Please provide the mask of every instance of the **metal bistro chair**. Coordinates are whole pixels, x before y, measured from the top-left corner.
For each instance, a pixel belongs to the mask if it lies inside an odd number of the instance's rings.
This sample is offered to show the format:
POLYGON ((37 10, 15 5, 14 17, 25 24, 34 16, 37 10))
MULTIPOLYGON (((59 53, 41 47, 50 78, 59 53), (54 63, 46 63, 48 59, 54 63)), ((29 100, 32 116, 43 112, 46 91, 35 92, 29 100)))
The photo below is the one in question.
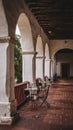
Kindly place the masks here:
POLYGON ((45 85, 45 82, 42 80, 40 80, 41 82, 38 81, 36 85, 33 84, 29 86, 29 87, 25 89, 25 94, 29 100, 27 100, 32 102, 32 107, 34 108, 38 108, 42 106, 43 104, 47 104, 45 105, 49 108, 50 105, 49 104, 47 101, 47 99, 49 91, 49 85, 45 85))
POLYGON ((37 84, 38 88, 37 99, 38 103, 38 107, 41 107, 43 104, 47 104, 45 105, 49 108, 50 105, 49 104, 47 101, 47 99, 49 91, 49 83, 48 85, 44 83, 47 83, 45 82, 41 79, 41 80, 40 79, 38 79, 38 83, 37 84), (42 82, 39 82, 39 80, 40 80, 42 82))
POLYGON ((30 86, 26 86, 28 87, 24 90, 26 96, 29 102, 30 101, 32 102, 32 106, 34 109, 36 105, 37 107, 36 103, 37 97, 37 93, 38 89, 34 84, 30 84, 30 86))

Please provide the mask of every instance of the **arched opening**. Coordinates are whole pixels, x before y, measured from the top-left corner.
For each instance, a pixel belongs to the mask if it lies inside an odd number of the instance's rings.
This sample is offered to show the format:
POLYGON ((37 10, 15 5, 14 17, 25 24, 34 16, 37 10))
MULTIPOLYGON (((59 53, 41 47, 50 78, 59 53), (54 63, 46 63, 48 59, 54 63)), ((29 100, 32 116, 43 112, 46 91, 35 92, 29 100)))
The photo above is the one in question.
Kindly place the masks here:
POLYGON ((49 49, 48 44, 46 42, 45 49, 45 76, 49 76, 47 77, 50 78, 50 62, 49 49))
POLYGON ((17 45, 16 43, 15 49, 16 53, 15 51, 16 57, 14 59, 16 58, 16 62, 18 62, 14 65, 16 65, 15 68, 16 66, 15 70, 16 69, 15 71, 17 75, 15 75, 16 80, 18 80, 23 83, 17 84, 20 82, 16 82, 18 83, 16 84, 14 89, 15 93, 14 92, 15 96, 15 97, 17 101, 17 106, 18 106, 23 103, 26 99, 26 96, 24 94, 24 90, 27 86, 28 81, 29 82, 32 83, 33 81, 33 56, 34 56, 33 45, 32 37, 31 28, 29 21, 27 17, 24 13, 21 13, 18 19, 15 32, 15 36, 17 40, 17 45))
POLYGON ((43 78, 43 52, 42 39, 39 35, 37 39, 36 49, 37 53, 36 60, 36 78, 39 78, 37 77, 43 78))
POLYGON ((15 85, 17 83, 21 83, 22 81, 22 52, 21 54, 22 51, 20 37, 21 39, 21 35, 18 34, 20 33, 16 33, 16 36, 17 44, 14 49, 14 61, 15 75, 15 85))
POLYGON ((27 14, 21 13, 18 19, 16 28, 18 28, 20 33, 21 40, 20 40, 22 51, 22 81, 25 82, 23 81, 28 81, 33 82, 33 73, 32 66, 33 52, 32 54, 33 50, 33 45, 32 34, 30 24, 28 19, 26 15, 27 14))
POLYGON ((56 73, 58 77, 58 78, 63 79, 68 79, 66 80, 71 79, 73 79, 73 50, 65 48, 66 49, 62 49, 57 52, 56 53, 54 57, 55 57, 56 61, 56 73))

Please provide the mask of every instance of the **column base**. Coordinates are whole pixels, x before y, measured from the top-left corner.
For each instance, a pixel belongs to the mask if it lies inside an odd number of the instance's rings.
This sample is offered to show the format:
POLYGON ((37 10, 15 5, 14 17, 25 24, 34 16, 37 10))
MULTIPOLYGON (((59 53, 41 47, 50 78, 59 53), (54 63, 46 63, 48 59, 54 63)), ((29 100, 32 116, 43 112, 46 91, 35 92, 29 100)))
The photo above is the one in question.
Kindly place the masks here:
POLYGON ((17 113, 13 116, 15 117, 0 117, 0 125, 10 125, 14 123, 20 119, 18 118, 20 118, 18 113, 17 113))
POLYGON ((12 117, 0 117, 0 125, 11 125, 12 123, 12 117))
POLYGON ((19 114, 15 112, 15 114, 11 115, 11 111, 10 104, 9 102, 3 102, 1 103, 0 101, 0 125, 10 125, 19 119, 19 114))

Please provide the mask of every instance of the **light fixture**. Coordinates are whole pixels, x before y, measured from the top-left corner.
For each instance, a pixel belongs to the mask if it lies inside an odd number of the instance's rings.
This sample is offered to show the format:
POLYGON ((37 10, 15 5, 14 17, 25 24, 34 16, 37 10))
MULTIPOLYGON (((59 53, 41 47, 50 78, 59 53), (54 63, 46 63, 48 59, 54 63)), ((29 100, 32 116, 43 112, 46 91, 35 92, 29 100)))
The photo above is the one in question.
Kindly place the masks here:
POLYGON ((53 32, 50 30, 47 32, 50 34, 53 32))
POLYGON ((65 44, 67 44, 67 40, 65 40, 65 44))

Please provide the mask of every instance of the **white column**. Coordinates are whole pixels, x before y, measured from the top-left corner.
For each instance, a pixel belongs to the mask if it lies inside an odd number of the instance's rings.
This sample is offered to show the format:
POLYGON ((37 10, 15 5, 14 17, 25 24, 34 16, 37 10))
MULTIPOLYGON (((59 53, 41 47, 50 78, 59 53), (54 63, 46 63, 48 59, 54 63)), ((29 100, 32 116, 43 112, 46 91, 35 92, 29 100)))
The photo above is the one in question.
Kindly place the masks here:
POLYGON ((57 61, 53 60, 53 75, 57 74, 56 73, 56 62, 57 61))
POLYGON ((25 81, 33 82, 33 67, 34 69, 33 63, 33 59, 36 52, 31 52, 27 51, 29 52, 22 52, 23 56, 22 55, 23 59, 23 64, 22 69, 23 67, 22 73, 23 71, 23 77, 22 75, 23 79, 23 83, 25 81))
POLYGON ((60 77, 61 77, 60 74, 60 68, 61 70, 60 66, 61 68, 60 62, 57 62, 56 68, 57 76, 60 77))
POLYGON ((8 91, 9 100, 11 104, 11 113, 12 117, 14 114, 15 116, 16 110, 17 105, 16 107, 17 104, 16 103, 14 90, 15 82, 14 83, 15 78, 14 75, 15 77, 14 72, 14 51, 15 43, 15 39, 11 38, 10 41, 7 51, 7 93, 8 91))
POLYGON ((50 62, 51 68, 51 80, 53 80, 53 62, 52 58, 50 62))
POLYGON ((7 124, 5 123, 11 124, 12 120, 10 116, 11 114, 10 110, 10 106, 9 97, 7 93, 7 88, 6 84, 7 80, 6 82, 7 68, 7 49, 9 45, 9 43, 5 42, 4 43, 0 43, 0 124, 7 124))
POLYGON ((4 102, 8 102, 8 98, 6 92, 6 73, 7 69, 6 71, 7 66, 6 62, 7 64, 7 51, 8 43, 0 43, 0 102, 3 101, 4 102))
POLYGON ((1 39, 0 37, 0 124, 11 124, 14 118, 16 111, 16 105, 14 93, 14 66, 13 68, 14 62, 12 61, 14 61, 13 57, 14 53, 13 54, 14 49, 13 45, 9 43, 9 39, 8 37, 5 37, 1 39))
POLYGON ((45 59, 45 76, 49 76, 47 77, 50 78, 50 60, 49 59, 45 59))
POLYGON ((55 73, 55 64, 54 59, 51 59, 51 78, 53 81, 53 77, 55 73))
POLYGON ((51 63, 51 59, 49 59, 49 77, 51 80, 51 67, 52 69, 51 63))
POLYGON ((43 79, 43 58, 45 57, 36 57, 36 78, 40 78, 39 77, 43 79))

